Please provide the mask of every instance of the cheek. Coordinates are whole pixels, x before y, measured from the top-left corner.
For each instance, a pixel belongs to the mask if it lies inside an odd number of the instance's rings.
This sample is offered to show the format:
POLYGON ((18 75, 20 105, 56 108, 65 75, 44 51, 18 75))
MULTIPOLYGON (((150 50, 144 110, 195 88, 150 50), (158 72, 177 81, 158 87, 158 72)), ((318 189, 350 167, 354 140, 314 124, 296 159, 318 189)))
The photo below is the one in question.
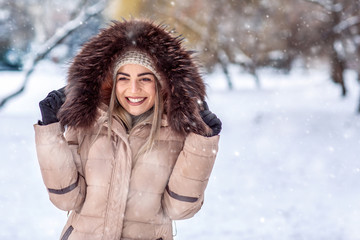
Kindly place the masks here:
POLYGON ((121 96, 123 92, 123 88, 120 84, 116 84, 115 89, 115 93, 117 98, 119 99, 121 96))
POLYGON ((149 91, 149 95, 154 99, 156 95, 155 84, 154 84, 150 87, 149 91))
POLYGON ((150 104, 152 107, 155 103, 156 94, 155 87, 151 89, 150 88, 150 92, 149 90, 148 92, 151 97, 150 96, 151 101, 150 99, 150 104))

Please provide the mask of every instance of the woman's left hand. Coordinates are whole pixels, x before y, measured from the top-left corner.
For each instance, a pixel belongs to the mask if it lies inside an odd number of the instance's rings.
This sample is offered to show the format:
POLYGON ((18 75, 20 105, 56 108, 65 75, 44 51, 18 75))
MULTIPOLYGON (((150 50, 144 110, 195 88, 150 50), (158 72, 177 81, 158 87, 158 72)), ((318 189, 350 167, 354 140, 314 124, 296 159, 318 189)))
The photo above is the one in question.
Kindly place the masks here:
POLYGON ((213 113, 210 111, 208 106, 206 102, 204 100, 203 104, 204 110, 199 112, 204 122, 212 129, 212 133, 211 136, 214 136, 219 134, 222 128, 222 123, 220 119, 213 113))

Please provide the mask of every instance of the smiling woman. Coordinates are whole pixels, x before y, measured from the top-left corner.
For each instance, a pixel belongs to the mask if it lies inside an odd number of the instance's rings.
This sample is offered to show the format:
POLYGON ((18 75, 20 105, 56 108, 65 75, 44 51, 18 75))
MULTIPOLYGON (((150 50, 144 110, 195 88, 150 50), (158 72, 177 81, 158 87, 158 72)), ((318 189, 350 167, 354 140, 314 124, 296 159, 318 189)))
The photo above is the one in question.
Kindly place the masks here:
POLYGON ((157 79, 153 73, 143 66, 134 64, 126 64, 128 65, 121 66, 117 74, 116 85, 116 95, 118 102, 126 111, 132 115, 137 116, 146 112, 154 106, 155 100, 155 87, 157 79))
POLYGON ((61 235, 62 240, 73 239, 105 240, 120 239, 157 239, 168 240, 173 239, 172 220, 191 218, 203 205, 205 191, 217 153, 221 122, 207 107, 205 100, 205 86, 189 52, 184 49, 179 38, 173 36, 162 27, 142 20, 135 20, 127 22, 116 22, 89 41, 75 58, 69 70, 68 82, 65 91, 52 91, 40 104, 42 121, 35 125, 36 145, 41 172, 51 200, 59 209, 72 211, 61 235))

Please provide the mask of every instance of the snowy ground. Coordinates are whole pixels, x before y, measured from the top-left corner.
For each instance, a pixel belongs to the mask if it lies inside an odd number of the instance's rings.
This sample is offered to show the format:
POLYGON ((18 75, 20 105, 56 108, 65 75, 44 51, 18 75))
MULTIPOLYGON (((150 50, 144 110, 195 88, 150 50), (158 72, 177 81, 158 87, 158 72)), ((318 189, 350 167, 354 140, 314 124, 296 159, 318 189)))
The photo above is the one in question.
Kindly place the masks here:
MULTIPOLYGON (((216 73, 206 78, 209 88, 209 106, 223 121, 219 155, 206 194, 205 204, 200 212, 192 219, 177 222, 177 240, 188 239, 295 240, 360 240, 360 191, 358 187, 360 182, 360 116, 355 115, 356 104, 360 90, 352 73, 347 73, 349 96, 343 100, 339 95, 340 89, 329 81, 323 69, 309 71, 295 70, 289 75, 276 74, 270 70, 261 71, 262 90, 255 89, 252 77, 233 71, 236 89, 232 92, 226 91, 225 81, 221 73, 216 73)), ((40 117, 38 103, 49 91, 60 87, 65 83, 64 76, 65 70, 44 62, 35 72, 27 89, 23 96, 9 103, 0 113, 0 150, 2 166, 0 170, 0 211, 3 216, 0 220, 0 239, 57 239, 66 220, 66 213, 55 208, 48 199, 45 187, 43 185, 36 157, 32 124, 40 117)), ((10 72, 0 72, 1 85, 0 96, 3 96, 19 85, 22 73, 10 72)))

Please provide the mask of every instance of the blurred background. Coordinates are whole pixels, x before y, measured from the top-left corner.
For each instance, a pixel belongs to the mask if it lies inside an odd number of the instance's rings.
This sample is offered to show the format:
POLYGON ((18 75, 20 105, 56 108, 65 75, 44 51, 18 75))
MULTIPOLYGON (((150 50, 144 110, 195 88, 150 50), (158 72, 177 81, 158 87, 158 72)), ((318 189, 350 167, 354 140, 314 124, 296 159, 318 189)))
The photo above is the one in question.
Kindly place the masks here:
POLYGON ((0 221, 0 239, 57 239, 66 220, 66 214, 52 206, 43 185, 37 163, 32 126, 41 116, 37 104, 50 91, 66 84, 67 67, 84 42, 114 20, 144 18, 168 25, 175 35, 183 35, 186 47, 195 50, 207 87, 210 107, 223 121, 219 155, 209 185, 203 209, 191 220, 176 222, 176 239, 315 239, 360 239, 360 158, 360 0, 187 0, 51 0, 0 0, 0 150, 2 167, 0 171, 0 212, 4 213, 0 221))

